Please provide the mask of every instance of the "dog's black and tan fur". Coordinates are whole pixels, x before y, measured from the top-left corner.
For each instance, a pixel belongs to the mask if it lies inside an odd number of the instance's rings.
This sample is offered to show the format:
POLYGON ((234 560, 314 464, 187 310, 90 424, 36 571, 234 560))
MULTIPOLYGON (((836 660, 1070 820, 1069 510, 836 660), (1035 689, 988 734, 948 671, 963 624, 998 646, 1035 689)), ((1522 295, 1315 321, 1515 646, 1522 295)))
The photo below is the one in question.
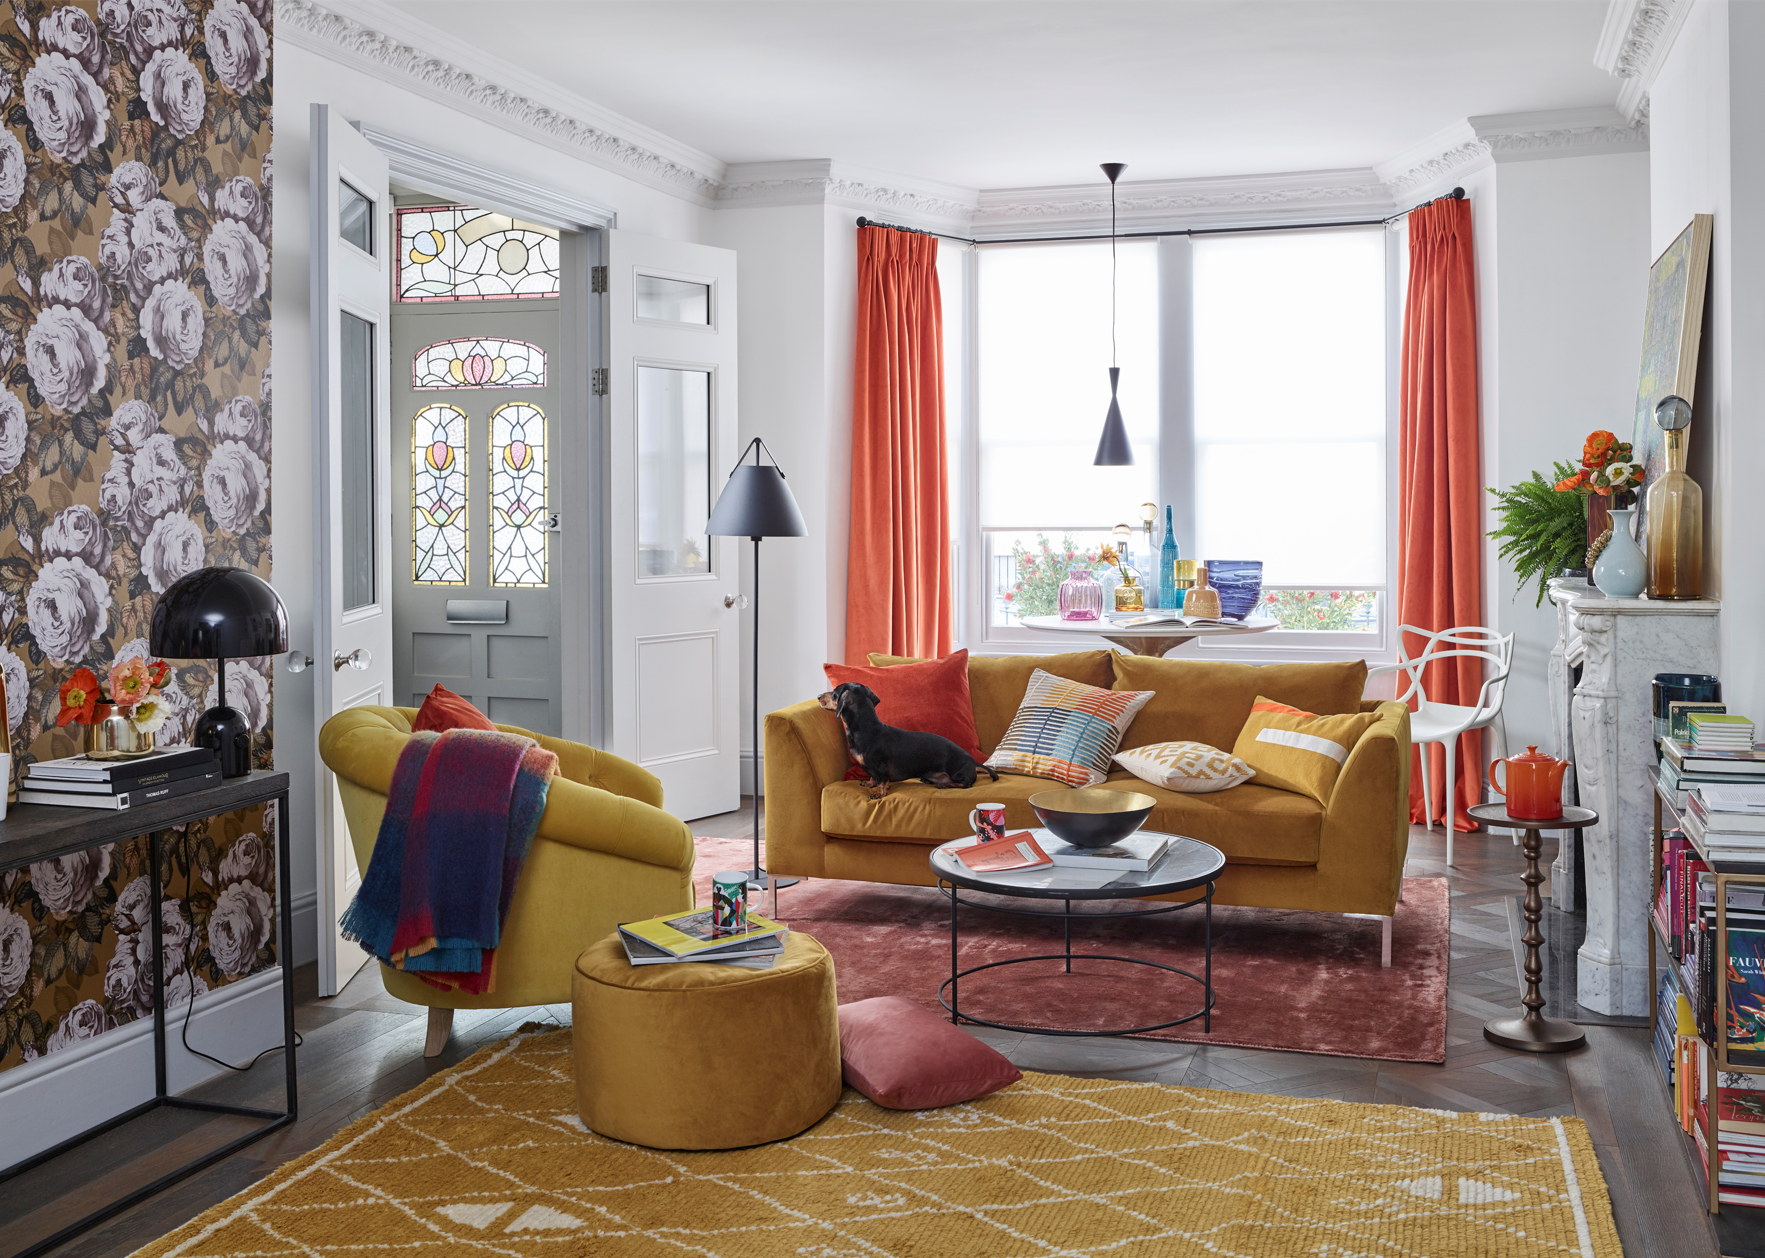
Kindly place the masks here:
POLYGON ((997 782, 998 774, 988 766, 978 763, 958 745, 940 735, 897 728, 882 723, 875 713, 880 698, 865 685, 848 681, 817 697, 821 706, 840 717, 851 757, 870 775, 867 784, 872 799, 882 799, 894 782, 916 779, 940 789, 973 787, 981 771, 997 782))

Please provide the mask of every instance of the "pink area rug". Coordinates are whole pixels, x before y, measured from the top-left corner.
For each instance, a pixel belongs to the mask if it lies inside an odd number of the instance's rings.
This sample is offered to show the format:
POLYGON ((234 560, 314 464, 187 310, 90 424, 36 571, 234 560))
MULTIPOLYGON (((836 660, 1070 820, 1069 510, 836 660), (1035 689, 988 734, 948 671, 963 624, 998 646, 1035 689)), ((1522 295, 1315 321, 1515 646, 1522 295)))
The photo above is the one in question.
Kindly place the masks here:
MULTIPOLYGON (((1403 1061, 1444 1062, 1450 913, 1445 879, 1410 878, 1395 918, 1392 967, 1380 967, 1380 922, 1325 913, 1217 906, 1213 916, 1213 974, 1216 996, 1210 1035, 1199 1021, 1148 1033, 1141 1038, 1403 1061)), ((937 990, 950 975, 949 901, 933 888, 811 879, 779 892, 779 917, 819 940, 834 957, 840 1001, 849 1002, 882 995, 902 996, 943 1014, 937 990)), ((1076 960, 1070 976, 1054 961, 1005 967, 961 980, 962 1010, 998 1022, 1062 1031, 1151 1024, 1198 1009, 1199 985, 1148 967, 1076 960)), ((1074 923, 1074 950, 1138 957, 1200 973, 1203 958, 1201 909, 1191 909, 1142 922, 1074 923)), ((963 968, 1020 955, 1061 951, 1061 926, 967 907, 966 894, 959 924, 963 968)), ((751 842, 700 838, 695 878, 700 903, 709 903, 711 874, 751 863, 751 842)))

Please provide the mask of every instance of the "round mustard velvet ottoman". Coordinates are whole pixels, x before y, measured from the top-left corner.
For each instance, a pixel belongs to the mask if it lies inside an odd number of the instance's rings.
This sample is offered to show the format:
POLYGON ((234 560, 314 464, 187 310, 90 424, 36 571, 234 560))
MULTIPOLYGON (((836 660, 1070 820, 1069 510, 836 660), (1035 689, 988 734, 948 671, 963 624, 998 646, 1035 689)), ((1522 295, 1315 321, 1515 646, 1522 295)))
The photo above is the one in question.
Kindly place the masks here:
POLYGON ((573 977, 573 1051, 580 1118, 593 1133, 657 1149, 702 1150, 750 1146, 794 1136, 823 1118, 840 1100, 842 1081, 833 961, 813 937, 793 931, 771 970, 693 963, 633 966, 614 933, 579 956, 573 977))

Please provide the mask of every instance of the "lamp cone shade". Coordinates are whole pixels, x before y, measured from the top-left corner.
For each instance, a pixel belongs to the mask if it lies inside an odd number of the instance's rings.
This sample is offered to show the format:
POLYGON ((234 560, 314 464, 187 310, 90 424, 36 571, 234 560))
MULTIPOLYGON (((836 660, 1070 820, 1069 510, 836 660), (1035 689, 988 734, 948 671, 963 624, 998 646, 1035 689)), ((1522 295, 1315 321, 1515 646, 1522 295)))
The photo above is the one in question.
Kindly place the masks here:
POLYGON ((1101 436, 1094 459, 1094 466, 1121 466, 1132 465, 1134 461, 1130 442, 1125 428, 1116 394, 1119 380, 1120 369, 1112 366, 1109 370, 1111 389, 1111 398, 1101 436))
POLYGON ((731 474, 712 511, 706 530, 711 536, 782 537, 807 536, 806 525, 794 498, 777 466, 741 463, 731 474))

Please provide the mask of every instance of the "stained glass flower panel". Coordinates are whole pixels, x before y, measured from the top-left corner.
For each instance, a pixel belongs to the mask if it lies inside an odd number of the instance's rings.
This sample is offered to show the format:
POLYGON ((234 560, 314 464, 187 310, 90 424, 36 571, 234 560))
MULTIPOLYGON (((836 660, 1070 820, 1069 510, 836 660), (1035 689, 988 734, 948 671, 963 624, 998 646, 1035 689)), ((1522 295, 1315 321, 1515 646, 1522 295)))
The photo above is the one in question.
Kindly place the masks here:
POLYGON ((425 301, 556 297, 559 293, 559 239, 553 230, 468 206, 455 205, 399 209, 398 300, 425 301))
POLYGON ((514 402, 497 407, 490 420, 491 526, 491 584, 501 586, 542 587, 548 584, 547 528, 546 423, 542 410, 526 403, 514 402))
POLYGON ((525 342, 493 338, 466 338, 439 342, 425 347, 414 356, 412 363, 413 389, 507 388, 542 387, 546 384, 546 357, 543 349, 525 342))
POLYGON ((451 405, 435 404, 421 409, 413 419, 412 454, 412 532, 413 538, 412 581, 418 584, 464 585, 468 581, 467 415, 451 405))

